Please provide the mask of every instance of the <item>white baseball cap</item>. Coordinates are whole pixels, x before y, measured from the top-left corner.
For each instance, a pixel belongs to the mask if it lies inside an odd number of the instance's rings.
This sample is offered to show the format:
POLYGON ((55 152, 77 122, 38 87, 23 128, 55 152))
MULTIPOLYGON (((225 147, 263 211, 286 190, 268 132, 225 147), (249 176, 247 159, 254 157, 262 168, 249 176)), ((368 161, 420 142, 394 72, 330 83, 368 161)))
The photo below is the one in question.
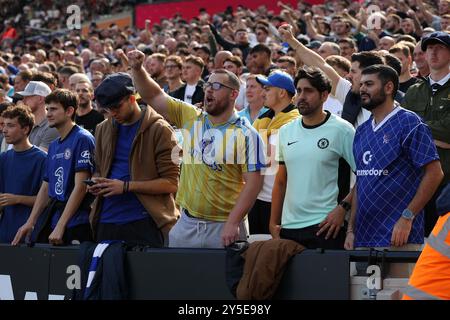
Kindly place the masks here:
POLYGON ((30 81, 25 88, 24 91, 18 92, 16 93, 19 95, 23 97, 28 96, 36 96, 34 95, 45 97, 51 93, 51 90, 49 86, 43 82, 39 81, 30 81))

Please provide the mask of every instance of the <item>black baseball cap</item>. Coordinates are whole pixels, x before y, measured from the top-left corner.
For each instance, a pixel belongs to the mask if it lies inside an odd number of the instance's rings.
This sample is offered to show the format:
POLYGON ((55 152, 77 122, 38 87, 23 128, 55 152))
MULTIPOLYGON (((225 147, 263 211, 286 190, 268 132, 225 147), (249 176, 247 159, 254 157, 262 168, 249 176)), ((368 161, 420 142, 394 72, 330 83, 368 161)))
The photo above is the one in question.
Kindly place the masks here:
POLYGON ((450 48, 450 34, 446 32, 440 31, 436 31, 422 38, 421 47, 422 51, 426 51, 428 44, 434 43, 438 43, 443 44, 450 48))
POLYGON ((94 93, 96 102, 101 106, 99 107, 108 108, 113 107, 119 104, 122 99, 127 96, 135 93, 135 88, 131 77, 128 73, 120 72, 109 75, 105 78, 95 90, 94 93))

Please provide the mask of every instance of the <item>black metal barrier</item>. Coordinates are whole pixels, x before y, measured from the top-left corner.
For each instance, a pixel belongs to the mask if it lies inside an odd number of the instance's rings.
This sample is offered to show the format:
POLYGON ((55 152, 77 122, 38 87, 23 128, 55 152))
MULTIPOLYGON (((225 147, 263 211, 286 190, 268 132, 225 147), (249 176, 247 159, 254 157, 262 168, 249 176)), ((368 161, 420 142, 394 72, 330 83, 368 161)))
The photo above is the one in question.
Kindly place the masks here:
MULTIPOLYGON (((131 299, 225 300, 233 299, 225 281, 225 250, 217 249, 166 249, 149 249, 144 252, 128 252, 126 262, 127 276, 131 299)), ((39 245, 33 248, 0 245, 0 300, 13 299, 19 300, 26 299, 70 299, 73 287, 79 285, 78 252, 78 247, 54 247, 46 245, 39 245)), ((367 261, 372 254, 368 251, 306 250, 293 258, 287 267, 274 299, 297 299, 346 300, 350 299, 350 280, 349 269, 350 261, 367 261)), ((374 263, 379 263, 383 259, 388 262, 415 262, 421 252, 385 252, 383 256, 376 255, 374 263)))

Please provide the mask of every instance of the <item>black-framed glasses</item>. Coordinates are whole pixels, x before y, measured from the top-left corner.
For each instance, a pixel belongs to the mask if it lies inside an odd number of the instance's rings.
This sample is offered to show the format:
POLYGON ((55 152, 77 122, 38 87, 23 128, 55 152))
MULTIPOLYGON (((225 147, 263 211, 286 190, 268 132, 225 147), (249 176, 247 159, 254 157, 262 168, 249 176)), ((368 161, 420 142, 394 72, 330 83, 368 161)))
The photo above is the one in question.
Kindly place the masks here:
POLYGON ((203 88, 206 92, 206 89, 210 87, 215 91, 219 90, 223 87, 228 88, 234 90, 239 90, 234 88, 233 88, 224 84, 217 82, 206 82, 203 86, 203 88))

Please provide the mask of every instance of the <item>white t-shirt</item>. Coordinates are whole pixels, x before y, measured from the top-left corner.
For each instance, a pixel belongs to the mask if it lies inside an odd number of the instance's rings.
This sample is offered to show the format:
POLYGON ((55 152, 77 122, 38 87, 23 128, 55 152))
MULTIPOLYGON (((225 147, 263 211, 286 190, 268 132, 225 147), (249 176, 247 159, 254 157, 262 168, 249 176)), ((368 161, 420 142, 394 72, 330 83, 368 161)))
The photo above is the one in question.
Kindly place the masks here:
POLYGON ((192 98, 196 88, 196 85, 191 85, 187 84, 186 87, 184 98, 183 100, 188 103, 191 104, 192 104, 192 98))
MULTIPOLYGON (((276 173, 277 169, 278 162, 273 161, 269 167, 262 169, 261 173, 264 177, 263 187, 258 195, 257 199, 267 202, 272 202, 272 191, 275 180, 276 173)), ((274 154, 270 157, 274 160, 275 153, 278 143, 278 133, 274 133, 269 137, 268 142, 270 145, 272 151, 274 154)))
POLYGON ((239 111, 245 108, 243 107, 246 106, 248 104, 246 98, 246 84, 245 82, 241 82, 240 87, 239 94, 236 100, 235 107, 238 111, 239 111))
MULTIPOLYGON (((336 88, 335 97, 342 105, 344 105, 345 99, 348 93, 351 89, 352 85, 348 80, 341 78, 340 79, 336 88)), ((371 113, 367 110, 363 108, 361 108, 361 110, 358 115, 356 121, 354 125, 355 129, 370 118, 371 113)))
POLYGON ((334 114, 340 117, 342 116, 343 104, 337 99, 333 96, 331 95, 329 95, 323 106, 323 109, 329 111, 330 111, 330 113, 334 114))

